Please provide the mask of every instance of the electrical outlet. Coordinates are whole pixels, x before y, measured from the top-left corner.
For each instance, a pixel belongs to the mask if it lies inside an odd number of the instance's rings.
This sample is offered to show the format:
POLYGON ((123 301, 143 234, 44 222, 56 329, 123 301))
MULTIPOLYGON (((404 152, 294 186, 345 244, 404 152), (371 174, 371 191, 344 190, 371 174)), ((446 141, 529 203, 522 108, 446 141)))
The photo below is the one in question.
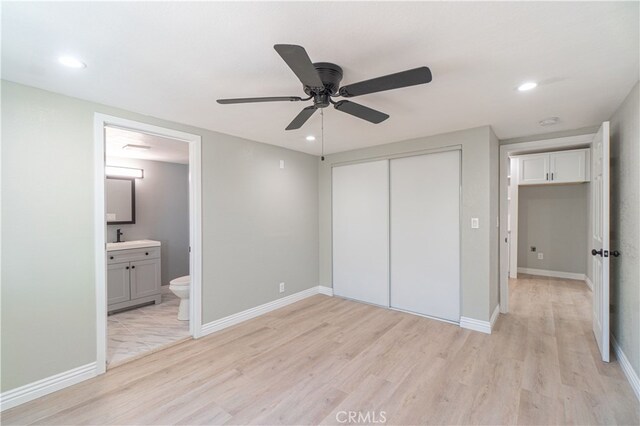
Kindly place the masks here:
POLYGON ((283 282, 282 281, 279 285, 279 292, 281 293, 285 292, 285 283, 283 282))
POLYGON ((540 260, 543 260, 543 253, 538 253, 537 257, 539 261, 540 260))
POLYGON ((471 228, 474 229, 478 229, 479 227, 479 218, 471 218, 471 228))
POLYGON ((285 160, 280 160, 280 169, 284 169, 285 167, 285 160))

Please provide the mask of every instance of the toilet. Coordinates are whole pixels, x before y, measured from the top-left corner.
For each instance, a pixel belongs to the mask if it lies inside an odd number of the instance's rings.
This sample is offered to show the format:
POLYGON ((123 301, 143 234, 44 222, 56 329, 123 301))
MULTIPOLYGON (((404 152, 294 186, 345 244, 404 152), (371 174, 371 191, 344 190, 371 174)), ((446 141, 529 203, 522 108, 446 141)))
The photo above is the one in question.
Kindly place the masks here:
POLYGON ((180 302, 178 312, 178 320, 185 321, 189 320, 189 306, 190 284, 190 276, 189 275, 185 276, 179 277, 170 281, 169 289, 179 298, 180 298, 180 302))

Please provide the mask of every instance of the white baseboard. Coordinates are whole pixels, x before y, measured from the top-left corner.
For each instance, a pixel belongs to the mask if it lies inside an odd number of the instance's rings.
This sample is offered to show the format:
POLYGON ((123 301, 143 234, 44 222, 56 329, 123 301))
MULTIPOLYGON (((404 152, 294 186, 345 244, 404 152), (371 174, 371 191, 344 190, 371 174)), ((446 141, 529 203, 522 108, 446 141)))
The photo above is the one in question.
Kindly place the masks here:
POLYGON ((640 400, 640 378, 633 368, 628 359, 624 353, 612 333, 611 335, 611 343, 617 358, 623 371, 629 382, 638 400, 640 400))
POLYGON ((593 284, 590 278, 585 274, 585 281, 590 290, 593 291, 593 284))
POLYGON ((333 296, 333 288, 331 287, 323 286, 319 286, 318 288, 319 294, 323 294, 329 296, 333 296))
MULTIPOLYGON (((325 294, 325 290, 321 290, 321 286, 315 286, 305 290, 258 306, 202 325, 201 329, 200 336, 204 336, 259 316, 288 305, 320 293, 325 294)), ((326 289, 328 287, 322 287, 326 289)))
POLYGON ((0 396, 0 412, 38 398, 97 376, 96 367, 96 362, 93 362, 37 381, 2 393, 0 396))
POLYGON ((500 313, 500 305, 498 304, 494 310, 491 316, 490 321, 490 326, 491 330, 492 330, 495 324, 500 313))
POLYGON ((491 325, 489 321, 484 321, 471 318, 467 317, 461 317, 459 327, 472 330, 488 334, 491 334, 491 325))
POLYGON ((461 328, 469 329, 487 334, 491 334, 494 325, 499 315, 500 311, 500 305, 498 304, 495 308, 491 316, 489 321, 484 321, 462 316, 459 324, 461 328))
POLYGON ((529 268, 518 267, 517 272, 521 273, 540 276, 579 280, 586 280, 585 274, 581 273, 576 273, 557 271, 529 268))

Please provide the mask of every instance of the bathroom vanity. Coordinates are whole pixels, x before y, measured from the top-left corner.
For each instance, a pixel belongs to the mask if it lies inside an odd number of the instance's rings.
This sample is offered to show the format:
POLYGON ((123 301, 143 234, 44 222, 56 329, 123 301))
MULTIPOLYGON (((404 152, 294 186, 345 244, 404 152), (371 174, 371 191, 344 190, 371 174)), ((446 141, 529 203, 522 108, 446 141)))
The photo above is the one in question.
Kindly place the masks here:
POLYGON ((161 300, 161 242, 152 240, 140 240, 117 243, 107 243, 107 288, 108 312, 114 311, 152 302, 159 304, 161 300))

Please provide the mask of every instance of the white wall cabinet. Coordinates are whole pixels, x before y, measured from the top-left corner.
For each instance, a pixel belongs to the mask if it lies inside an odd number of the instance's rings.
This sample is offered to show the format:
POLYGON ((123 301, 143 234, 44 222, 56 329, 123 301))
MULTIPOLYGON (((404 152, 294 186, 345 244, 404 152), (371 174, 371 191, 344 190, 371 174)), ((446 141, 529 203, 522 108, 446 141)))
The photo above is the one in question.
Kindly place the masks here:
POLYGON ((574 150, 525 155, 518 157, 518 185, 525 185, 556 184, 563 183, 574 183, 587 182, 590 180, 589 171, 589 149, 574 150))

